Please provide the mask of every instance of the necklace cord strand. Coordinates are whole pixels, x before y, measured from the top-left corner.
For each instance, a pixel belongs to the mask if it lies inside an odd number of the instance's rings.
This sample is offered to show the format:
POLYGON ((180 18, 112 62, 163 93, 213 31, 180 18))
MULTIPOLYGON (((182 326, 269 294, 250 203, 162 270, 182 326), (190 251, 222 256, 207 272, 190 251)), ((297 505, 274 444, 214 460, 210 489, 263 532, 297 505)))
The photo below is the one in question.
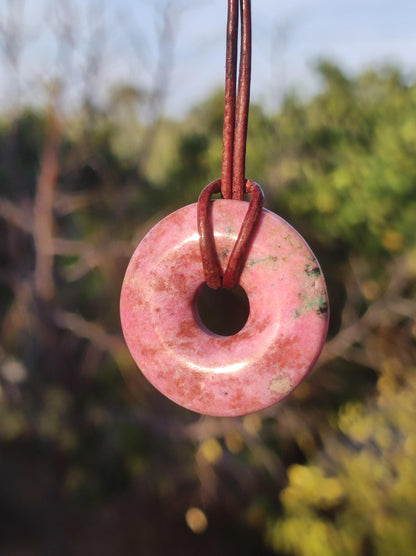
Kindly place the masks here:
POLYGON ((221 193, 223 198, 228 199, 232 198, 232 180, 233 164, 234 142, 236 99, 237 48, 238 36, 238 0, 228 0, 227 36, 226 41, 226 61, 225 84, 224 116, 223 133, 222 167, 221 184, 221 193))
POLYGON ((211 218, 210 201, 213 194, 220 192, 221 186, 221 180, 216 180, 204 188, 199 197, 197 208, 197 218, 200 248, 202 262, 206 284, 213 289, 218 289, 222 287, 221 269, 215 245, 214 239, 213 228, 211 218))
POLYGON ((212 207, 211 198, 213 194, 220 192, 221 180, 216 180, 204 188, 199 197, 197 209, 198 230, 200 238, 200 250, 206 284, 213 289, 225 288, 232 289, 238 284, 248 253, 249 247, 254 234, 262 211, 264 195, 260 186, 251 180, 247 180, 245 186, 246 192, 251 195, 251 200, 232 251, 224 274, 222 279, 222 271, 215 244, 211 212, 212 207))
POLYGON ((244 199, 246 146, 250 95, 251 67, 251 5, 250 0, 240 0, 241 10, 241 36, 240 59, 237 104, 235 112, 234 135, 233 168, 232 198, 240 200, 244 199))
POLYGON ((261 187, 251 180, 245 180, 245 161, 250 91, 251 67, 251 0, 228 0, 226 64, 225 95, 222 168, 221 179, 210 183, 201 193, 198 201, 197 216, 201 256, 206 284, 213 289, 225 288, 232 289, 238 284, 247 256, 250 244, 260 218, 264 197, 261 187), (224 199, 244 200, 244 193, 251 195, 250 203, 224 273, 223 273, 216 249, 212 219, 212 210, 211 196, 216 193, 220 193, 224 199), (239 5, 241 10, 241 40, 238 91, 236 96, 237 45, 238 39, 238 9, 239 5))

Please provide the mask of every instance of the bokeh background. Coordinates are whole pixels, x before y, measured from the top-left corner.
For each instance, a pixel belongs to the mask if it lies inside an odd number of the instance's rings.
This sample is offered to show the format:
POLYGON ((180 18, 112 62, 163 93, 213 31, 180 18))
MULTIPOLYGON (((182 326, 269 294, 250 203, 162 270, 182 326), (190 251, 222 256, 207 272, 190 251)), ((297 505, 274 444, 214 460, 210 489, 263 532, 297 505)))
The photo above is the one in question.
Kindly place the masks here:
POLYGON ((221 174, 225 1, 66 1, 2 0, 0 8, 0 552, 4 556, 61 555, 147 555, 415 556, 416 550, 416 299, 416 164, 415 5, 410 2, 329 2, 322 0, 298 0, 279 7, 273 1, 253 1, 253 97, 249 126, 246 174, 264 187, 267 207, 287 219, 303 234, 321 262, 330 293, 331 317, 328 341, 313 373, 287 400, 263 412, 235 419, 203 417, 180 408, 156 392, 139 373, 123 342, 118 315, 118 300, 124 271, 134 248, 146 232, 167 213, 195 200, 203 187, 221 174))

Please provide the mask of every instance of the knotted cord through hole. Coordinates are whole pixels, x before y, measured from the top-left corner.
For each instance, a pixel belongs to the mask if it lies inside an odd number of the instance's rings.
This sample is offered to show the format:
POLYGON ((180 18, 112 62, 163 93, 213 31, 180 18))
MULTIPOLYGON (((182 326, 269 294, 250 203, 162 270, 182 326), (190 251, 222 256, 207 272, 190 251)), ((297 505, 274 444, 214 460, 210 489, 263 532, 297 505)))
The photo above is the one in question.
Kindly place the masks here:
POLYGON ((214 181, 203 190, 198 201, 198 228, 200 236, 200 247, 205 279, 208 286, 214 289, 222 287, 232 289, 237 285, 244 265, 249 245, 258 222, 263 204, 263 193, 259 185, 252 181, 245 179, 245 163, 251 76, 251 0, 228 0, 225 93, 222 167, 221 180, 214 181), (223 276, 215 246, 213 229, 210 214, 211 196, 216 193, 220 193, 224 199, 244 200, 244 192, 251 195, 250 204, 223 276), (238 90, 236 93, 237 55, 239 8, 241 12, 241 39, 238 90))
POLYGON ((250 179, 245 182, 245 191, 252 196, 237 239, 231 254, 223 278, 221 268, 215 246, 213 228, 211 219, 210 200, 213 194, 221 192, 221 180, 216 180, 204 188, 200 195, 198 202, 198 229, 200 237, 200 248, 205 280, 208 286, 214 289, 224 287, 232 290, 238 283, 246 258, 249 246, 254 233, 261 213, 264 196, 261 187, 250 179))

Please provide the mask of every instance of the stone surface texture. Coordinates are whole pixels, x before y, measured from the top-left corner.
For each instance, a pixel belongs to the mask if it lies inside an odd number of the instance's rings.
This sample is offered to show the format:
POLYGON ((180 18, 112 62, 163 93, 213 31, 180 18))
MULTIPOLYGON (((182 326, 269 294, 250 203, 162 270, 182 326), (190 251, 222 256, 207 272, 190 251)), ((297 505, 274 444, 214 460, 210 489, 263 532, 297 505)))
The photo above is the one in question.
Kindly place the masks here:
MULTIPOLYGON (((250 305, 249 318, 241 331, 232 336, 218 336, 209 331, 201 324, 195 311, 195 294, 204 281, 197 227, 197 204, 191 204, 171 214, 156 225, 139 244, 128 266, 123 284, 120 307, 122 327, 129 350, 140 369, 151 383, 171 400, 193 411, 213 416, 236 416, 254 412, 274 404, 289 394, 305 377, 319 356, 326 337, 328 320, 328 303, 325 282, 318 264, 312 252, 301 236, 284 220, 264 208, 239 282, 247 294, 250 305)), ((212 217, 216 247, 223 270, 236 240, 247 208, 247 202, 234 200, 213 200, 212 217)))

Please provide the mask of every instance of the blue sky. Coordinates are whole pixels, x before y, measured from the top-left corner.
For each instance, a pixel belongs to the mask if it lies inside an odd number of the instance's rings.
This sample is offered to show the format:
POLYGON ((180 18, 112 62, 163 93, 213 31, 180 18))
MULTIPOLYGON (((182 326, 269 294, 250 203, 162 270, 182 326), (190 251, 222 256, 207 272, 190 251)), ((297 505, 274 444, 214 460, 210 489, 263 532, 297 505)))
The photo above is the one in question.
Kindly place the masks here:
MULTIPOLYGON (((315 89, 316 83, 312 68, 317 59, 324 57, 335 61, 348 71, 358 71, 371 65, 381 65, 385 63, 397 63, 407 72, 413 73, 416 69, 416 2, 407 0, 390 1, 384 0, 294 0, 288 1, 252 0, 253 20, 253 73, 252 77, 253 97, 264 101, 269 105, 278 102, 285 90, 293 86, 306 91, 315 89)), ((180 37, 177 53, 177 75, 186 75, 188 66, 208 88, 211 81, 221 83, 223 76, 225 0, 213 0, 183 15, 183 28, 194 24, 196 29, 194 35, 180 37), (195 58, 187 53, 193 41, 195 45, 195 56, 203 62, 195 66, 195 58), (198 37, 203 38, 198 45, 198 37)), ((193 91, 198 95, 203 95, 204 87, 194 84, 193 91)), ((179 78, 174 85, 181 83, 179 78)))
MULTIPOLYGON (((316 91, 317 81, 312 65, 320 58, 332 59, 348 72, 357 72, 370 66, 380 66, 387 63, 398 64, 408 76, 416 75, 416 0, 289 0, 285 1, 252 0, 253 26, 253 53, 252 98, 272 109, 277 107, 285 91, 293 87, 305 93, 316 91)), ((43 85, 57 73, 68 82, 69 98, 76 99, 85 85, 86 51, 96 51, 97 72, 87 84, 94 96, 104 96, 109 85, 128 81, 144 88, 149 87, 154 78, 158 55, 157 40, 163 8, 169 0, 26 0, 24 14, 24 35, 29 46, 23 51, 20 73, 26 100, 41 98, 43 85), (75 20, 72 31, 75 46, 71 55, 64 49, 58 50, 54 36, 70 18, 75 20)), ((165 104, 167 113, 181 114, 223 83, 225 38, 226 0, 170 0, 174 13, 175 42, 165 104)), ((9 69, 3 56, 0 84, 3 102, 7 97, 9 69)), ((0 21, 5 19, 5 0, 0 3, 0 21)))

